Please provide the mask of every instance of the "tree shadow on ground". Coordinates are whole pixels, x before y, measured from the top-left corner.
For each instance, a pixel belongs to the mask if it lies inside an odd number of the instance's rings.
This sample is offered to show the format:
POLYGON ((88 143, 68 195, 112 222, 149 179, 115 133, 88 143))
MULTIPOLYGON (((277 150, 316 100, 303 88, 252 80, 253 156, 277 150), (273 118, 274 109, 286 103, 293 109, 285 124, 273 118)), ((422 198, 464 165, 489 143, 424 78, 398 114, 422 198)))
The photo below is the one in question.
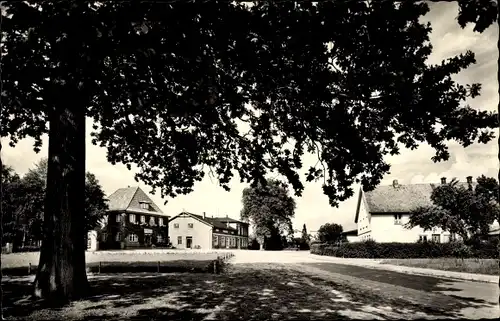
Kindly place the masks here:
POLYGON ((445 317, 459 318, 458 310, 471 306, 467 301, 458 298, 448 297, 436 307, 431 305, 416 305, 406 301, 402 298, 376 295, 368 289, 351 287, 326 280, 277 264, 229 267, 226 272, 219 275, 206 273, 157 273, 99 274, 89 278, 93 291, 89 298, 71 304, 61 309, 49 309, 25 299, 31 290, 31 279, 13 278, 4 284, 5 295, 4 300, 4 315, 10 319, 35 320, 49 319, 92 320, 162 320, 166 319, 181 320, 200 320, 204 319, 231 320, 237 319, 241 320, 284 319, 288 320, 317 319, 375 319, 445 317))

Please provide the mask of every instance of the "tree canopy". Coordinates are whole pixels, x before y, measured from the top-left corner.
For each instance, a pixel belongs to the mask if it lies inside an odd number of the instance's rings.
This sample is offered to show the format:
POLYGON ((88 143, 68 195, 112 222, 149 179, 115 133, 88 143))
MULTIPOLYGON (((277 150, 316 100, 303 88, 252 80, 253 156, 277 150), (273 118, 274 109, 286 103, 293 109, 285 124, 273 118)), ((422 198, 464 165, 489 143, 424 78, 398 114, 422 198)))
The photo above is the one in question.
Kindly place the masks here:
POLYGON ((488 178, 483 175, 477 178, 477 184, 461 184, 455 179, 448 183, 440 185, 434 188, 432 192, 431 198, 433 206, 421 207, 415 209, 410 216, 410 219, 406 226, 408 228, 419 226, 426 230, 430 230, 435 227, 439 227, 448 232, 462 236, 463 240, 468 241, 469 239, 487 235, 491 225, 494 221, 500 217, 500 209, 498 191, 499 187, 498 182, 495 178, 488 178))
POLYGON ((261 245, 268 245, 268 239, 270 243, 281 241, 281 237, 293 234, 292 219, 295 213, 296 202, 289 194, 287 186, 278 180, 270 180, 264 185, 260 185, 257 187, 250 187, 243 190, 242 200, 243 206, 241 213, 241 218, 251 223, 254 232, 261 245))
POLYGON ((361 182, 367 191, 377 185, 391 167, 383 159, 384 155, 399 153, 400 145, 413 149, 425 141, 436 150, 434 161, 449 159, 446 140, 455 140, 465 146, 475 142, 488 142, 493 136, 491 129, 497 126, 496 114, 472 109, 464 104, 466 98, 479 95, 480 84, 458 84, 450 78, 475 62, 473 52, 467 52, 434 65, 425 64, 433 48, 429 42, 430 25, 421 23, 419 19, 429 11, 424 2, 354 1, 255 3, 251 6, 235 2, 200 3, 56 1, 22 2, 3 2, 2 19, 2 108, 0 112, 0 136, 9 138, 12 146, 26 136, 35 138, 35 150, 40 150, 42 134, 49 133, 49 166, 44 225, 46 232, 36 282, 46 297, 77 297, 86 284, 84 242, 77 235, 82 234, 85 178, 85 115, 94 121, 94 143, 107 148, 108 162, 139 166, 137 178, 168 197, 189 193, 207 170, 217 176, 220 185, 229 190, 229 182, 236 173, 253 187, 266 184, 266 174, 276 172, 284 176, 298 196, 302 194, 304 181, 323 180, 323 190, 333 206, 353 195, 352 183, 361 182), (318 164, 303 170, 302 156, 307 152, 317 155, 318 164), (66 272, 55 275, 55 265, 66 272))
MULTIPOLYGON (((4 198, 2 199, 3 213, 4 213, 3 222, 5 237, 4 242, 15 242, 17 247, 33 242, 41 241, 42 237, 43 215, 46 189, 47 169, 48 163, 46 158, 42 158, 39 162, 34 165, 22 178, 10 167, 3 165, 3 178, 4 198)), ((108 207, 105 195, 99 183, 94 174, 86 172, 85 197, 85 229, 86 231, 96 228, 100 223, 108 207)))
POLYGON ((324 190, 333 205, 353 195, 352 183, 361 181, 367 188, 374 187, 390 168, 382 156, 399 152, 398 142, 411 149, 426 141, 436 150, 435 161, 449 159, 445 140, 455 140, 466 146, 474 141, 485 142, 492 138, 491 128, 497 126, 494 114, 475 110, 463 105, 465 99, 479 94, 480 84, 456 84, 450 77, 475 62, 473 52, 466 52, 434 66, 424 63, 432 50, 428 37, 431 27, 417 20, 429 10, 426 3, 357 2, 291 3, 275 4, 260 2, 251 7, 233 3, 187 4, 116 2, 86 3, 44 1, 31 6, 23 2, 5 3, 8 18, 4 18, 3 28, 4 84, 4 102, 2 136, 10 137, 12 143, 27 135, 37 138, 36 148, 40 147, 40 136, 47 131, 48 112, 62 90, 73 90, 86 114, 96 121, 95 142, 108 148, 108 161, 137 164, 140 169, 137 178, 168 196, 191 192, 195 181, 201 180, 207 167, 213 168, 222 186, 227 189, 235 170, 247 183, 265 182, 265 174, 274 170, 284 175, 299 196, 303 188, 303 173, 307 181, 324 178, 324 190), (302 173, 301 156, 307 151, 316 154, 319 164, 302 173), (244 124, 250 131, 242 133, 237 124, 244 124))
POLYGON ((343 229, 342 225, 341 225, 334 223, 327 223, 323 225, 318 229, 317 236, 320 242, 325 243, 334 243, 338 242, 343 239, 342 238, 343 229))

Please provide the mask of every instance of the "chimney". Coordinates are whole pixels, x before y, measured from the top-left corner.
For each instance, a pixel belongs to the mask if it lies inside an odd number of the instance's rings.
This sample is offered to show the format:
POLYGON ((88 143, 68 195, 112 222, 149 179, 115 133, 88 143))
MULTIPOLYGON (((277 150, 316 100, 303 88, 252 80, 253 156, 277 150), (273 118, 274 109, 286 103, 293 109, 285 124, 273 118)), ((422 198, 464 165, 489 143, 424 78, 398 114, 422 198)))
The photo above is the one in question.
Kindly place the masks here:
POLYGON ((203 218, 206 219, 206 212, 203 212, 203 218))
POLYGON ((467 176, 467 182, 469 191, 472 191, 473 187, 472 189, 472 176, 467 176))
POLYGON ((228 214, 226 214, 226 218, 228 218, 228 214))
POLYGON ((446 177, 442 177, 441 180, 441 184, 446 184, 446 177))
POLYGON ((393 187, 396 188, 399 186, 398 181, 399 180, 393 180, 393 187))

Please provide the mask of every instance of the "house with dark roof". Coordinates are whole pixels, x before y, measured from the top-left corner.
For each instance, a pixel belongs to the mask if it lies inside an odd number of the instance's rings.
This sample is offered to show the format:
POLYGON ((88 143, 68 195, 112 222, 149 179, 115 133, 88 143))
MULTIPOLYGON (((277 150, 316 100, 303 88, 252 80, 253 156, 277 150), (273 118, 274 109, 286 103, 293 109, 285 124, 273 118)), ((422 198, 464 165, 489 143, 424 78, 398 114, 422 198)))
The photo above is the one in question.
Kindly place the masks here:
POLYGON ((154 246, 167 246, 168 242, 168 221, 169 217, 163 213, 160 209, 140 187, 129 187, 118 189, 108 197, 108 202, 109 208, 105 216, 100 228, 89 233, 89 247, 94 250, 99 249, 109 249, 146 248, 154 246))
POLYGON ((201 215, 194 214, 185 211, 169 219, 169 234, 173 247, 184 249, 191 248, 212 249, 217 248, 247 248, 248 242, 249 224, 229 217, 208 217, 205 212, 201 215))
MULTIPOLYGON (((411 229, 406 229, 403 225, 409 221, 411 211, 420 206, 429 206, 433 204, 430 198, 433 188, 437 184, 399 184, 397 180, 394 180, 392 185, 384 186, 379 186, 372 191, 366 193, 361 187, 360 191, 355 216, 355 222, 357 225, 357 240, 360 241, 371 239, 377 242, 415 242, 419 240, 432 240, 438 242, 448 242, 453 236, 437 227, 430 231, 425 231, 419 227, 415 227, 411 229)), ((466 183, 457 183, 473 187, 476 183, 472 182, 472 176, 469 176, 466 183)), ((441 178, 441 184, 446 184, 446 178, 441 178)))

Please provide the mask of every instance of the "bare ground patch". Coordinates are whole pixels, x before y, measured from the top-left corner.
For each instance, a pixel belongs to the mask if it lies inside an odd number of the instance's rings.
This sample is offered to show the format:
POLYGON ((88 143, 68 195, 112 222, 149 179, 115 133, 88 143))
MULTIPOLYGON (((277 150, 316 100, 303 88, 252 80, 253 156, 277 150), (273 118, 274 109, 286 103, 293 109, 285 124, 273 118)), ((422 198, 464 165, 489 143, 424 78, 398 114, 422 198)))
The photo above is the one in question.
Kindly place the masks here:
POLYGON ((149 273, 103 274, 90 277, 93 293, 88 299, 76 302, 61 309, 49 309, 29 299, 33 277, 12 277, 4 282, 4 315, 11 320, 141 320, 163 320, 167 319, 182 320, 216 320, 309 319, 367 319, 428 318, 457 317, 455 315, 423 305, 411 304, 396 297, 380 295, 364 287, 359 287, 344 281, 339 282, 308 271, 300 271, 297 266, 274 264, 249 264, 228 267, 225 273, 219 275, 203 273, 173 273, 157 274, 149 273))

